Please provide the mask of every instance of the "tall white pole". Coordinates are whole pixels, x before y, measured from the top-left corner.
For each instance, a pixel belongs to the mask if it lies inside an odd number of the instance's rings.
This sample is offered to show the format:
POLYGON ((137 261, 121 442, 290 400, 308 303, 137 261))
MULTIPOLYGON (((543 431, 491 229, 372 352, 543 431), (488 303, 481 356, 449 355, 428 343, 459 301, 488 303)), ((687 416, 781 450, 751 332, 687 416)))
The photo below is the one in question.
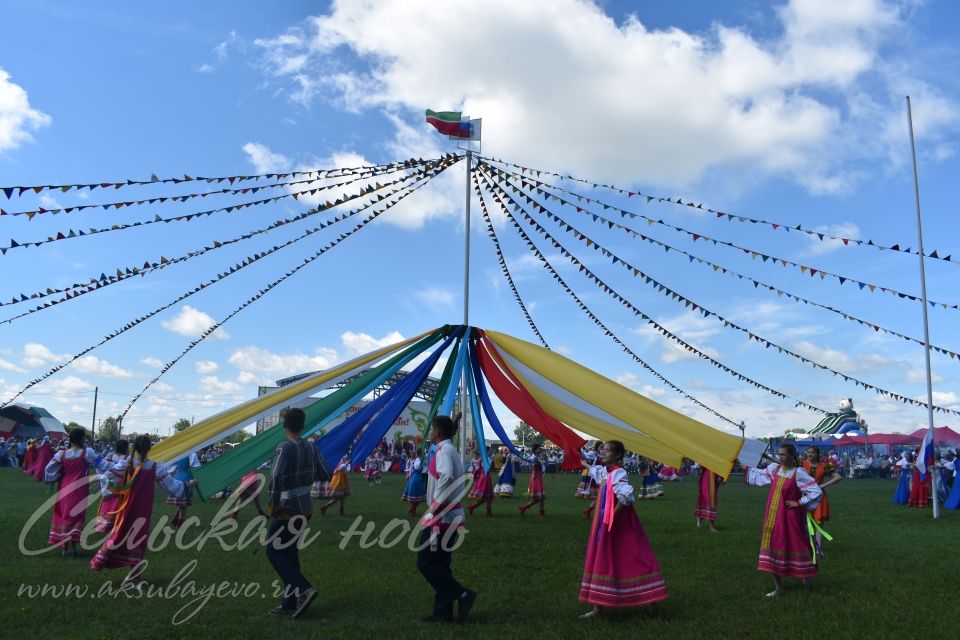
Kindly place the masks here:
MULTIPOLYGON (((464 276, 464 301, 463 324, 469 327, 469 293, 470 271, 470 252, 471 218, 470 212, 471 198, 472 151, 467 148, 466 153, 465 209, 464 276)), ((466 462, 466 445, 468 433, 467 411, 468 403, 466 384, 467 366, 465 362, 460 382, 460 397, 461 425, 460 450, 462 461, 466 462)), ((468 340, 470 336, 466 334, 463 339, 468 340)))
MULTIPOLYGON (((924 256, 918 174, 911 103, 910 96, 906 97, 909 132, 911 145, 918 238, 918 249, 920 266, 921 292, 923 312, 924 337, 927 392, 928 429, 931 441, 934 442, 935 435, 934 426, 932 388, 932 379, 928 317, 924 256)), ((934 520, 940 519, 940 512, 937 493, 938 489, 938 478, 935 470, 928 470, 931 475, 931 485, 933 512, 934 520)))

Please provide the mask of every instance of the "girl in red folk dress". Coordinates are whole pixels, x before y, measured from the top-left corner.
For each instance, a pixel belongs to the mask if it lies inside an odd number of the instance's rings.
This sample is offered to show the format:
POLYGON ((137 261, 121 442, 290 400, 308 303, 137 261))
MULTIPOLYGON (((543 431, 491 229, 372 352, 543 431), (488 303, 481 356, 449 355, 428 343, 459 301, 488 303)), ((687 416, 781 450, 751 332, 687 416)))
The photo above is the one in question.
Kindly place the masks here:
POLYGON ((762 525, 758 571, 773 574, 775 590, 766 594, 769 598, 779 596, 782 592, 781 578, 786 576, 800 578, 807 584, 816 574, 818 569, 808 531, 807 517, 809 513, 815 510, 822 496, 822 490, 813 478, 802 468, 798 468, 798 461, 795 445, 780 445, 777 458, 765 455, 770 461, 777 461, 764 469, 744 467, 746 483, 755 486, 771 486, 762 525))
POLYGON ((605 443, 601 450, 601 463, 587 468, 600 489, 589 535, 579 600, 595 606, 580 618, 593 618, 599 616, 604 608, 620 608, 652 605, 668 597, 657 559, 634 509, 633 487, 629 484, 627 472, 621 466, 624 454, 624 445, 618 441, 612 440, 605 443))
MULTIPOLYGON (((105 472, 99 476, 101 485, 101 501, 96 520, 96 530, 101 533, 107 533, 112 529, 116 516, 117 511, 121 503, 122 496, 114 492, 111 483, 111 474, 105 472)), ((109 466, 124 465, 128 457, 129 449, 129 443, 126 439, 117 440, 114 453, 108 455, 106 459, 109 466)))
POLYGON ((22 472, 27 475, 32 475, 37 453, 37 447, 35 441, 32 439, 28 439, 25 454, 22 463, 22 472))
MULTIPOLYGON (((925 479, 921 479, 920 471, 917 465, 920 462, 915 462, 912 469, 912 482, 910 486, 909 498, 907 503, 908 507, 925 508, 932 505, 932 497, 931 488, 932 473, 927 473, 925 479)), ((920 451, 918 447, 914 453, 913 457, 915 461, 919 461, 920 451)))
POLYGON ((196 480, 183 483, 175 479, 164 464, 147 459, 152 444, 148 435, 139 435, 133 442, 133 455, 124 463, 110 468, 109 473, 114 475, 122 501, 116 520, 109 536, 91 561, 90 568, 95 571, 123 567, 134 567, 143 560, 147 547, 154 503, 154 485, 158 485, 171 496, 182 496, 186 489, 197 484, 196 480))
POLYGON ((482 504, 486 503, 486 516, 493 516, 492 506, 494 497, 493 486, 489 474, 484 471, 482 459, 479 452, 476 452, 471 462, 471 466, 470 471, 473 476, 473 486, 470 492, 469 497, 475 500, 474 504, 470 505, 467 509, 472 516, 474 510, 482 504))
POLYGON ((719 487, 723 482, 722 478, 702 465, 700 469, 698 500, 695 515, 697 528, 700 528, 702 519, 707 521, 711 532, 717 532, 715 524, 717 517, 718 493, 719 487))
POLYGON ((531 473, 527 493, 530 500, 518 508, 522 516, 528 509, 539 503, 540 506, 539 513, 540 518, 545 517, 545 497, 543 473, 544 469, 542 460, 540 456, 542 450, 540 445, 533 445, 531 448, 533 455, 527 459, 531 464, 531 473))
POLYGON ((85 446, 85 434, 83 428, 74 428, 69 435, 69 447, 54 454, 42 470, 45 483, 57 483, 57 492, 48 539, 48 544, 61 547, 63 555, 67 555, 68 551, 74 556, 78 556, 78 545, 85 522, 90 490, 87 478, 89 468, 93 466, 99 470, 105 469, 108 463, 93 450, 85 446))

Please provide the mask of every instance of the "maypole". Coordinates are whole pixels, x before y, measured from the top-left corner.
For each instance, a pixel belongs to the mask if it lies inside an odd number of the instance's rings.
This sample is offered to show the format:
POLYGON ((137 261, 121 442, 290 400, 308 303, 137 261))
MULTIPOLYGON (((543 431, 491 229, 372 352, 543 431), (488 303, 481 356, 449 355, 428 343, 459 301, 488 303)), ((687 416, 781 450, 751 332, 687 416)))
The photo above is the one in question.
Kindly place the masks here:
MULTIPOLYGON (((464 327, 469 327, 469 293, 470 271, 470 242, 471 216, 470 207, 471 203, 472 151, 469 146, 466 150, 465 216, 464 245, 464 272, 463 299, 464 303, 463 318, 464 327)), ((462 462, 466 463, 467 422, 466 424, 467 390, 466 377, 471 369, 467 367, 463 367, 460 383, 460 409, 462 417, 462 430, 460 436, 460 451, 462 462)), ((470 335, 465 335, 464 339, 469 340, 470 335)))
MULTIPOLYGON (((459 112, 435 112, 428 109, 426 113, 426 122, 432 125, 441 133, 447 135, 449 139, 466 142, 466 147, 457 147, 466 152, 465 209, 464 248, 464 289, 463 298, 464 302, 463 325, 469 327, 469 289, 470 267, 470 219, 472 164, 473 150, 470 145, 471 141, 480 141, 482 119, 473 119, 459 112)), ((463 367, 460 381, 459 404, 461 415, 460 450, 462 460, 466 461, 466 428, 467 386, 465 377, 469 371, 469 367, 463 367)), ((463 340, 468 340, 470 335, 465 335, 463 340)))
MULTIPOLYGON (((932 380, 929 331, 924 256, 919 188, 914 132, 910 97, 906 96, 907 111, 912 157, 915 203, 918 234, 918 251, 920 267, 921 291, 923 315, 924 337, 924 347, 927 393, 928 437, 930 442, 934 447, 935 435, 933 413, 932 380)), ((939 520, 940 512, 937 494, 938 484, 938 473, 928 468, 927 472, 931 474, 931 489, 934 520, 939 520)), ((920 453, 921 458, 926 454, 922 445, 920 453)))

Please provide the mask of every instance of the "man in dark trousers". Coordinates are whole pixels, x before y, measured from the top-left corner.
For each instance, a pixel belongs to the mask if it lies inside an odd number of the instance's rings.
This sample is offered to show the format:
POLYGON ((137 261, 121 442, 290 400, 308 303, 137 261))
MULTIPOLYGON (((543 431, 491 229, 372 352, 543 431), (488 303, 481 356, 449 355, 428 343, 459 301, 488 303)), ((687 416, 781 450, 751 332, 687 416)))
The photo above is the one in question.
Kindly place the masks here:
POLYGON ((304 427, 305 415, 303 409, 293 408, 286 411, 283 420, 287 438, 277 449, 269 491, 268 511, 271 519, 268 533, 266 555, 272 566, 284 583, 285 587, 280 606, 273 609, 270 613, 299 617, 318 594, 303 575, 300 569, 298 544, 305 531, 313 510, 310 490, 313 482, 328 480, 322 458, 316 446, 302 439, 300 434, 304 427))
POLYGON ((417 562, 417 567, 435 591, 434 609, 432 614, 421 620, 425 622, 454 622, 453 603, 458 602, 458 621, 465 621, 477 597, 476 592, 462 586, 454 577, 451 570, 452 552, 458 545, 464 514, 460 503, 466 488, 465 475, 461 457, 451 440, 456 430, 456 423, 447 416, 437 416, 432 420, 429 439, 437 447, 428 465, 426 500, 429 508, 420 522, 424 528, 421 534, 417 562))

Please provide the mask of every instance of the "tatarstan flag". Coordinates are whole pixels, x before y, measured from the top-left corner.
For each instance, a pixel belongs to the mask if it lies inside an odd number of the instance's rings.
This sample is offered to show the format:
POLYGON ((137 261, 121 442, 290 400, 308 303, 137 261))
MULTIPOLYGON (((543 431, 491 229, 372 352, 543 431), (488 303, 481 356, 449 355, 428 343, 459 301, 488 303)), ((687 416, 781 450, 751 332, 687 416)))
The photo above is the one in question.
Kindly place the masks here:
POLYGON ((472 120, 463 116, 461 112, 453 112, 449 111, 437 112, 428 109, 426 112, 426 122, 432 125, 441 133, 451 138, 461 139, 476 140, 480 138, 480 119, 472 120))

